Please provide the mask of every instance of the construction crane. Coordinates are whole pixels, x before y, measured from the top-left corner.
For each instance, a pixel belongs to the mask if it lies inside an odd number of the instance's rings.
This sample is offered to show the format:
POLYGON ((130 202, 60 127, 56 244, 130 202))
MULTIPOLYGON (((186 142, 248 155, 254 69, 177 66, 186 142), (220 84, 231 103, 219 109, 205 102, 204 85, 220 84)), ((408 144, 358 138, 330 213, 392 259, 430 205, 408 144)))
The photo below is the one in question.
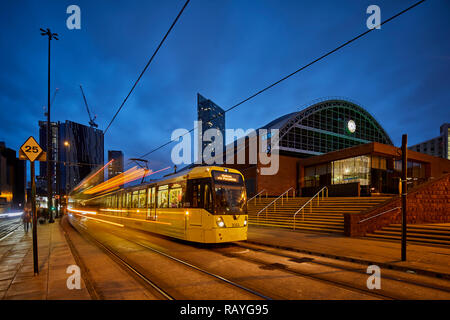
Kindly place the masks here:
POLYGON ((93 117, 95 118, 92 118, 87 102, 86 98, 83 91, 81 84, 80 83, 80 88, 82 93, 85 105, 90 119, 89 124, 91 127, 98 128, 98 125, 94 122, 96 118, 96 116, 93 117))

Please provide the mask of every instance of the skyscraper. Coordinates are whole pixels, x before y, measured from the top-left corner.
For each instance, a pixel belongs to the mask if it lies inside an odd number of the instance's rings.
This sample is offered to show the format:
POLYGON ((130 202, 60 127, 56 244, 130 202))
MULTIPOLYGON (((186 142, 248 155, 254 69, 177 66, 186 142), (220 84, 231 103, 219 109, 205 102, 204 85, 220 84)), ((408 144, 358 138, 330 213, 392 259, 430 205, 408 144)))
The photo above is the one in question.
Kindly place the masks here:
MULTIPOLYGON (((59 122, 52 122, 52 135, 54 168, 53 172, 54 182, 54 192, 67 194, 82 180, 93 170, 104 164, 104 138, 101 130, 67 120, 63 123, 59 122)), ((40 131, 40 145, 45 151, 47 148, 47 143, 46 132, 47 122, 43 121, 39 121, 40 131)), ((46 169, 46 163, 40 163, 40 174, 42 178, 47 176, 46 169)), ((99 179, 104 180, 100 176, 99 179)))
POLYGON ((110 179, 115 176, 124 172, 124 156, 122 151, 112 150, 108 150, 108 162, 112 160, 114 160, 113 162, 109 164, 108 169, 108 179, 110 179))
MULTIPOLYGON (((212 156, 218 155, 225 150, 225 114, 224 110, 212 101, 204 97, 199 93, 197 94, 198 116, 198 121, 202 121, 202 137, 206 131, 210 129, 217 129, 221 133, 223 144, 222 150, 215 150, 212 154, 212 156)), ((202 153, 205 149, 211 142, 206 141, 202 141, 202 153)))
POLYGON ((24 160, 19 160, 16 156, 16 151, 6 147, 5 142, 0 142, 0 213, 10 208, 17 208, 22 209, 25 205, 26 172, 26 165, 24 160))
MULTIPOLYGON (((104 165, 104 136, 101 130, 70 121, 66 120, 66 122, 59 125, 59 160, 60 158, 59 168, 61 175, 60 188, 67 193, 71 190, 80 182, 94 170, 104 165)), ((95 178, 99 182, 103 181, 103 176, 100 175, 95 178)))

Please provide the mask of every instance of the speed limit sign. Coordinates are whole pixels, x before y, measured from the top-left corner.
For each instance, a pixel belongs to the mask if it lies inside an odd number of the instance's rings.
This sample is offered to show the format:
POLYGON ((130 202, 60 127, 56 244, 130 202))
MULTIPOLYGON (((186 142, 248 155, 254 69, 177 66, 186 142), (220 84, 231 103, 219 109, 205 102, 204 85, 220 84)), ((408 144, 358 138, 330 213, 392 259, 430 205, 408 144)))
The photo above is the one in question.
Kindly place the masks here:
MULTIPOLYGON (((19 153, 20 153, 19 158, 22 159, 27 159, 31 161, 32 162, 36 160, 37 159, 41 161, 43 160, 41 156, 42 153, 43 155, 43 150, 32 136, 31 135, 21 147, 19 153)), ((44 154, 45 156, 45 151, 44 154)))

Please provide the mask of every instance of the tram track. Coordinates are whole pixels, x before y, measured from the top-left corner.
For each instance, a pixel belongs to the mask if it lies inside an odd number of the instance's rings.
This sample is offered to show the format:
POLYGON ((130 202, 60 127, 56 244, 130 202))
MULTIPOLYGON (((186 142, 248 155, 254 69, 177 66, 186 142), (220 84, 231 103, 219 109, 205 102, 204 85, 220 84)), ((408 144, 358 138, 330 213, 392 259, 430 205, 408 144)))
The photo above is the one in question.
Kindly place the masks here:
MULTIPOLYGON (((73 223, 69 222, 70 226, 87 240, 97 246, 124 270, 134 278, 144 285, 145 288, 153 294, 156 292, 163 300, 174 300, 174 298, 167 292, 151 280, 142 272, 135 267, 124 258, 118 254, 111 248, 99 241, 85 230, 82 230, 79 224, 76 227, 73 223)), ((84 271, 83 274, 86 275, 85 280, 86 285, 91 297, 95 300, 100 300, 104 297, 98 292, 100 291, 94 281, 89 276, 88 270, 81 256, 66 233, 64 233, 73 253, 76 261, 84 271)))
MULTIPOLYGON (((17 221, 7 221, 11 223, 4 223, 0 224, 0 241, 2 241, 6 239, 8 237, 14 232, 22 225, 21 220, 22 219, 13 219, 17 221)), ((2 223, 3 221, 0 220, 2 223)))
MULTIPOLYGON (((223 252, 213 249, 214 251, 218 251, 227 256, 236 258, 264 266, 265 265, 269 267, 273 264, 273 267, 299 276, 311 278, 310 279, 323 281, 352 290, 354 290, 377 297, 384 299, 403 299, 395 295, 376 292, 376 293, 367 288, 362 289, 361 287, 354 286, 342 281, 331 280, 316 274, 299 271, 283 265, 284 264, 269 263, 263 259, 253 258, 236 253, 223 252)), ((277 250, 269 246, 259 245, 249 245, 245 243, 233 243, 232 246, 243 248, 259 253, 267 254, 278 257, 289 259, 289 261, 312 264, 325 267, 332 268, 346 272, 356 273, 360 275, 369 276, 366 272, 367 269, 362 267, 347 267, 340 264, 316 260, 318 258, 313 256, 312 257, 300 258, 292 254, 281 253, 279 249, 277 250)), ((384 274, 382 277, 385 280, 395 281, 400 283, 439 291, 447 293, 450 293, 450 287, 446 287, 434 285, 427 283, 419 283, 403 277, 400 278, 384 274)))
MULTIPOLYGON (((390 300, 397 299, 410 299, 408 295, 400 290, 398 294, 394 289, 404 285, 416 288, 432 289, 428 293, 435 294, 435 290, 448 294, 450 289, 443 286, 415 282, 405 278, 413 275, 405 273, 404 277, 397 277, 396 270, 388 270, 395 274, 390 275, 383 273, 383 281, 394 281, 398 283, 387 286, 388 290, 372 290, 366 287, 366 279, 370 276, 362 263, 356 266, 346 261, 330 262, 331 259, 316 256, 299 258, 298 253, 283 253, 287 250, 276 249, 268 246, 244 243, 232 243, 214 248, 188 243, 193 247, 225 256, 238 259, 256 265, 261 269, 277 271, 298 277, 305 280, 314 281, 330 286, 337 287, 352 292, 376 299, 390 300), (249 250, 254 254, 250 257, 243 254, 226 251, 230 247, 234 247, 249 250), (303 267, 309 264, 321 267, 315 272, 311 267, 304 269, 300 268, 291 262, 297 262, 303 267), (286 263, 274 263, 273 259, 266 255, 286 259, 286 263), (359 277, 358 281, 353 280, 359 277), (354 278, 350 275, 354 273, 354 278)), ((269 294, 260 294, 261 289, 252 289, 221 276, 223 269, 217 273, 220 268, 213 271, 205 269, 189 258, 171 255, 158 249, 160 245, 150 243, 145 237, 146 232, 140 231, 136 233, 144 236, 133 239, 120 232, 114 232, 110 230, 106 232, 140 247, 190 268, 223 281, 228 284, 255 295, 259 298, 271 299, 267 296, 278 296, 277 299, 282 298, 276 293, 266 289, 261 290, 269 294)), ((162 237, 168 241, 174 239, 162 237)))
MULTIPOLYGON (((274 269, 311 280, 321 282, 328 285, 332 285, 343 289, 348 290, 359 293, 379 299, 386 300, 391 300, 395 299, 394 297, 378 293, 375 293, 368 290, 363 290, 357 287, 348 285, 348 284, 336 281, 311 276, 305 273, 296 272, 295 270, 291 270, 287 268, 278 268, 275 265, 274 269)), ((128 238, 123 238, 125 239, 135 244, 179 262, 196 269, 204 273, 212 275, 220 279, 226 279, 220 276, 214 274, 199 267, 195 266, 190 263, 177 258, 160 251, 147 245, 141 243, 137 241, 131 240, 128 238)), ((235 258, 239 258, 246 261, 251 263, 256 264, 261 267, 267 266, 269 267, 271 265, 262 260, 243 258, 241 256, 232 254, 226 254, 226 256, 235 258)), ((235 283, 232 284, 236 286, 254 294, 265 299, 271 299, 266 296, 259 293, 252 289, 249 289, 235 283)), ((124 237, 118 235, 114 232, 110 232, 110 233, 122 238, 124 237)), ((205 249, 205 250, 214 252, 218 253, 213 249, 205 249)), ((141 234, 146 233, 138 230, 141 234)), ((231 245, 237 245, 235 242, 231 245)), ((227 282, 232 283, 229 279, 227 282)))
MULTIPOLYGON (((346 271, 353 272, 366 275, 367 268, 359 267, 346 267, 341 264, 321 261, 313 258, 309 259, 308 257, 308 263, 329 267, 336 268, 346 271)), ((382 278, 387 279, 394 281, 397 281, 436 290, 439 290, 450 294, 450 282, 448 287, 433 285, 426 283, 420 283, 414 282, 404 277, 400 278, 384 274, 382 278)), ((259 247, 265 247, 264 252, 273 255, 290 259, 299 259, 295 255, 291 254, 280 253, 281 249, 275 249, 269 246, 266 246, 262 244, 254 244, 254 246, 259 247)), ((245 248, 251 250, 255 250, 250 246, 243 243, 233 243, 237 246, 245 248)), ((399 270, 395 270, 400 274, 403 271, 399 270)), ((338 260, 341 262, 348 263, 350 262, 338 260)), ((309 254, 306 256, 315 256, 309 254)), ((327 258, 327 260, 332 260, 331 258, 327 258)), ((372 264, 367 263, 368 266, 372 264)), ((355 263, 354 261, 349 263, 355 263)), ((388 271, 394 271, 393 269, 388 271)))
MULTIPOLYGON (((174 295, 168 292, 169 290, 165 289, 155 281, 150 279, 141 268, 137 267, 135 263, 124 257, 118 253, 112 248, 93 237, 88 231, 80 229, 71 224, 80 234, 84 235, 99 247, 115 261, 129 272, 143 281, 157 291, 164 299, 171 300, 177 300, 174 295)), ((134 240, 129 239, 125 236, 109 230, 108 233, 154 253, 176 262, 190 269, 213 278, 227 285, 245 292, 259 299, 271 300, 273 299, 259 292, 216 274, 208 271, 200 267, 156 249, 134 240)))
MULTIPOLYGON (((252 263, 257 265, 263 269, 273 270, 277 270, 296 276, 319 282, 355 292, 370 296, 374 298, 385 300, 393 300, 397 298, 391 296, 367 290, 362 289, 357 286, 350 285, 346 282, 333 280, 323 277, 313 275, 305 272, 301 272, 292 268, 281 263, 270 263, 263 259, 259 258, 254 258, 242 255, 237 253, 221 252, 221 250, 211 249, 214 252, 218 252, 225 256, 238 259, 244 261, 252 263)), ((262 251, 253 250, 259 253, 262 251)))

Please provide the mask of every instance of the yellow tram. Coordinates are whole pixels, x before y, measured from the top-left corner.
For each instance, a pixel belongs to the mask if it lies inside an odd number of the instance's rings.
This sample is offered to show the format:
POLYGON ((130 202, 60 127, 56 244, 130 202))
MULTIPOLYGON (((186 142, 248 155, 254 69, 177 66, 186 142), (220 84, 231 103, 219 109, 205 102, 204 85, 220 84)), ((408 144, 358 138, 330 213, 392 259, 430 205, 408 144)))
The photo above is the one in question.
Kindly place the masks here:
POLYGON ((176 173, 157 181, 114 191, 88 198, 80 197, 75 195, 70 197, 68 211, 70 218, 85 218, 107 223, 122 227, 130 227, 189 241, 205 243, 217 243, 247 240, 247 200, 244 179, 241 173, 237 170, 213 166, 199 166, 176 173))

